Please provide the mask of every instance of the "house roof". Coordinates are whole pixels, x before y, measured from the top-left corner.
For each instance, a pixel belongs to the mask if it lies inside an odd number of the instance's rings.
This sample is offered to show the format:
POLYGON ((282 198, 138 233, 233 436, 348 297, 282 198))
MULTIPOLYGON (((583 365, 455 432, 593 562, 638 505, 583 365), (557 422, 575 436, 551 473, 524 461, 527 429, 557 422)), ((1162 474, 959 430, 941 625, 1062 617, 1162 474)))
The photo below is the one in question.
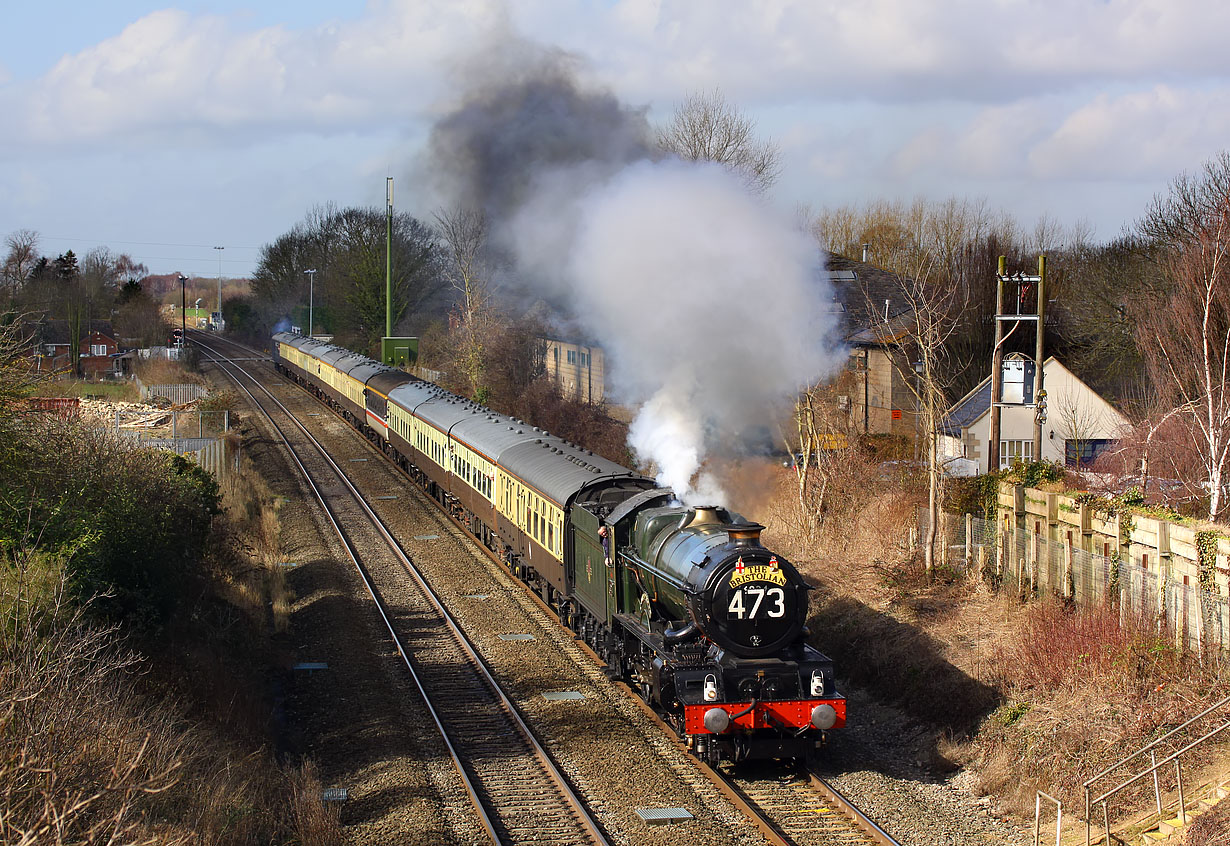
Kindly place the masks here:
POLYGON ((951 407, 940 423, 940 430, 943 434, 957 437, 961 436, 962 429, 967 427, 989 410, 991 403, 991 380, 989 376, 951 407))
MULTIPOLYGON (((37 343, 44 344, 69 345, 71 341, 70 321, 65 320, 48 320, 35 323, 24 323, 22 329, 22 335, 37 343)), ((94 332, 117 339, 110 320, 91 320, 81 322, 81 337, 83 338, 94 332)))
MULTIPOLYGON (((962 436, 962 430, 968 428, 989 411, 991 404, 991 378, 989 375, 950 408, 939 424, 939 430, 942 434, 957 437, 962 436)), ((1048 356, 1043 363, 1044 374, 1049 365, 1055 365, 1068 373, 1079 383, 1096 396, 1101 397, 1075 375, 1053 356, 1048 356)), ((1107 403, 1115 414, 1122 416, 1114 407, 1107 403)))
POLYGON ((825 254, 825 264, 834 293, 834 299, 843 312, 843 335, 853 344, 883 344, 895 339, 903 324, 903 318, 912 312, 905 298, 902 277, 866 263, 834 254, 825 254), (891 336, 885 335, 882 328, 886 323, 895 327, 891 336))

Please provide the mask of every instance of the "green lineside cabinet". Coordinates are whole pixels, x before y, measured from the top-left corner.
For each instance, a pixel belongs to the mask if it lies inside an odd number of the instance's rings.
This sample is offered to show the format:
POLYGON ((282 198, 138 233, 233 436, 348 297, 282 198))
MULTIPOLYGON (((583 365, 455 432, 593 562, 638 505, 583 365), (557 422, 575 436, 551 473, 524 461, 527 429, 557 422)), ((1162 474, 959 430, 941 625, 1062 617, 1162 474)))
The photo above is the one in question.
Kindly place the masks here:
POLYGON ((415 337, 387 337, 382 337, 382 347, 381 360, 384 364, 394 366, 404 366, 413 365, 417 358, 419 339, 415 337))

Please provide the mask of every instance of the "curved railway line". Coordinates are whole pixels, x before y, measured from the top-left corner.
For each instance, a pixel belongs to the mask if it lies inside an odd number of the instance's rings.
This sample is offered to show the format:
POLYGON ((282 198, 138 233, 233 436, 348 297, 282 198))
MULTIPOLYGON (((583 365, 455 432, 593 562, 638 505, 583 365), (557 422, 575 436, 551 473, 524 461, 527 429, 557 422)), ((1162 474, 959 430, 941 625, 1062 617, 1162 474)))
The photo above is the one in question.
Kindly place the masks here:
MULTIPOLYGON (((327 451, 278 399, 239 363, 267 363, 274 374, 269 356, 226 339, 190 331, 190 341, 211 356, 206 361, 216 365, 266 418, 283 440, 348 552, 358 524, 370 525, 387 551, 382 554, 350 552, 351 559, 377 606, 405 664, 428 705, 487 836, 492 842, 607 843, 606 837, 514 706, 406 553, 327 451), (400 573, 418 586, 422 606, 396 614, 386 610, 368 559, 392 556, 400 573), (327 468, 310 471, 265 404, 242 383, 241 375, 262 389, 277 414, 287 417, 327 468), (310 481, 312 475, 331 474, 333 481, 319 487, 310 481), (216 349, 221 344, 241 351, 228 356, 216 349), (461 665, 471 672, 456 672, 461 665)), ((825 846, 836 844, 899 845, 894 839, 815 773, 764 765, 755 773, 713 769, 693 759, 697 773, 712 781, 771 843, 825 846)), ((492 554, 459 523, 441 510, 436 513, 472 542, 473 549, 494 561, 492 554)), ((628 687, 627 695, 673 739, 671 729, 628 687)), ((548 614, 555 615, 532 591, 525 593, 548 614)), ((577 641, 596 663, 601 659, 577 641)), ((571 634, 560 626, 561 636, 571 634)))
POLYGON ((198 340, 197 344, 265 416, 291 454, 362 579, 440 733, 487 836, 494 843, 608 843, 605 835, 460 629, 387 528, 319 442, 276 397, 237 364, 198 340), (395 612, 385 603, 371 559, 391 557, 420 590, 420 607, 395 612), (287 429, 274 418, 280 413, 314 449, 316 462, 297 451, 287 429), (373 549, 373 537, 357 538, 359 524, 374 529, 385 549, 373 549), (263 389, 268 401, 262 401, 242 383, 241 374, 263 389), (331 481, 339 482, 346 493, 328 489, 331 481))

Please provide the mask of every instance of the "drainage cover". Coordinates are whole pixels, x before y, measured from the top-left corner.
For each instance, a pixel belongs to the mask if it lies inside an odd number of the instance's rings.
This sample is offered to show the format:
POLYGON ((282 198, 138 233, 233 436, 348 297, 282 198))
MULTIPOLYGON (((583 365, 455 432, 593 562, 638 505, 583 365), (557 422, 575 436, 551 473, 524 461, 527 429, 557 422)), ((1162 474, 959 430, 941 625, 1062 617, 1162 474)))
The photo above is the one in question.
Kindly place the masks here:
POLYGON ((364 462, 368 461, 368 458, 353 458, 348 460, 351 462, 364 462))
POLYGON ((662 825, 691 820, 694 816, 684 808, 648 808, 646 809, 636 809, 636 813, 649 825, 662 825))
POLYGON ((327 788, 322 791, 322 801, 346 801, 348 798, 348 789, 344 788, 327 788))
POLYGON ((466 599, 477 600, 486 600, 489 596, 485 594, 475 594, 471 595, 466 595, 462 597, 466 599))
POLYGON ((425 535, 414 536, 414 540, 433 540, 439 538, 439 534, 429 534, 425 535))
POLYGON ((577 691, 555 691, 542 694, 544 699, 550 701, 558 701, 581 700, 586 698, 584 694, 577 691))
POLYGON ((519 633, 517 634, 500 634, 499 639, 507 641, 532 641, 536 639, 532 634, 519 633))
POLYGON ((292 568, 299 566, 297 562, 278 562, 278 566, 292 568))
POLYGON ((374 499, 381 500, 396 500, 398 497, 395 495, 387 495, 383 496, 378 496, 374 499))

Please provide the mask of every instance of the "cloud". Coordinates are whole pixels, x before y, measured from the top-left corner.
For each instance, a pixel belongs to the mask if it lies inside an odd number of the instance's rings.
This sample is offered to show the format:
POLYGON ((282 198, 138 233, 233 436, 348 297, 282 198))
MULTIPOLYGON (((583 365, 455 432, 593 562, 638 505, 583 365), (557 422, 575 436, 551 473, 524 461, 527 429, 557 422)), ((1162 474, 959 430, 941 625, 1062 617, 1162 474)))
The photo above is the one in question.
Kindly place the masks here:
POLYGON ((414 120, 434 108, 457 54, 504 28, 516 30, 589 56, 595 71, 628 101, 668 108, 689 92, 720 87, 734 102, 821 110, 838 102, 1006 104, 1086 87, 1157 85, 1159 80, 1177 88, 1227 77, 1220 34, 1230 27, 1230 5, 1190 0, 1129 0, 1113 3, 1086 2, 918 3, 913 0, 874 0, 852 5, 842 0, 769 0, 755 5, 740 1, 620 0, 608 6, 559 0, 511 4, 497 0, 395 0, 370 5, 359 18, 295 30, 280 26, 244 30, 237 19, 165 9, 140 18, 115 36, 62 60, 39 80, 0 83, 0 108, 25 117, 1 145, 83 145, 112 137, 163 142, 184 132, 342 131, 364 123, 414 120))
POLYGON ((890 155, 892 171, 902 178, 922 172, 970 180, 1022 179, 1052 182, 1119 180, 1142 181, 1165 180, 1216 153, 1230 136, 1230 93, 1220 89, 1184 89, 1158 84, 1145 90, 1078 96, 1024 99, 1014 104, 968 109, 944 122, 932 122, 915 128, 890 155))
POLYGON ((348 131, 365 122, 399 120, 426 110, 437 90, 435 86, 457 46, 472 41, 502 18, 502 5, 492 0, 438 1, 381 5, 360 20, 295 31, 278 26, 242 32, 224 17, 191 15, 179 10, 156 11, 130 24, 118 35, 60 61, 42 78, 0 88, 0 104, 8 113, 24 115, 2 144, 72 147, 118 137, 129 145, 147 140, 161 144, 186 132, 348 131))
POLYGON ((1186 90, 1162 85, 1117 96, 1099 95, 1068 114, 1049 136, 1033 147, 1029 154, 1030 168, 1043 178, 1144 179, 1166 178, 1195 165, 1221 149, 1230 135, 1230 94, 1224 90, 1186 90))
POLYGON ((984 3, 875 0, 854 4, 839 0, 773 0, 694 3, 687 0, 623 0, 606 12, 589 7, 581 20, 560 11, 573 3, 539 3, 516 18, 525 32, 557 33, 560 44, 587 53, 630 99, 659 99, 664 90, 676 92, 720 86, 735 99, 856 101, 866 98, 892 103, 951 99, 1003 103, 1023 95, 1049 94, 1082 83, 1110 84, 1186 78, 1225 78, 1226 71, 1220 34, 1230 25, 1230 7, 1199 0, 1128 0, 1114 3, 1053 1, 984 3), (569 27, 558 25, 552 18, 562 14, 569 27))

